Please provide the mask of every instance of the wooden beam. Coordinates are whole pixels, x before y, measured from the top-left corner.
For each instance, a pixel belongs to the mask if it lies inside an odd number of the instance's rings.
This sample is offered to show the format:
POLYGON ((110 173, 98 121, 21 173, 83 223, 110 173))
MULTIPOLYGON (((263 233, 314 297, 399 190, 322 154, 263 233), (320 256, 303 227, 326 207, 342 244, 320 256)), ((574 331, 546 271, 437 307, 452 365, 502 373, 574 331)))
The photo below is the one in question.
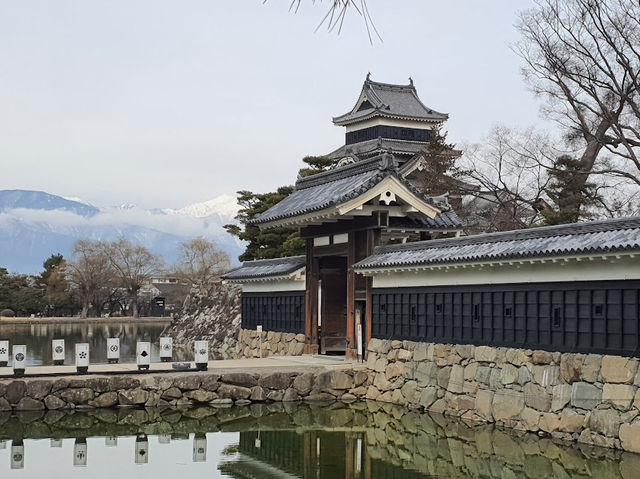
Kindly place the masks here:
POLYGON ((347 263, 347 326, 346 330, 347 342, 346 359, 352 359, 358 356, 355 344, 355 273, 353 267, 356 261, 356 232, 349 232, 347 263))
POLYGON ((373 229, 388 226, 388 216, 376 214, 375 215, 363 217, 357 217, 350 220, 342 219, 330 224, 314 225, 307 226, 300 228, 300 236, 305 239, 319 236, 323 236, 342 233, 353 231, 373 229))

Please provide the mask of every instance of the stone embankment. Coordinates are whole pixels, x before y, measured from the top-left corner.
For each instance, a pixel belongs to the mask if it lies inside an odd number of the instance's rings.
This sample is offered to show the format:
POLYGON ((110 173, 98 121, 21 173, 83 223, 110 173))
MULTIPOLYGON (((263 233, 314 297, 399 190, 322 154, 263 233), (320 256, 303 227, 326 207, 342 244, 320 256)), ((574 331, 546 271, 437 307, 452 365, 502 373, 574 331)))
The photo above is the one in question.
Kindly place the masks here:
POLYGON ((219 283, 209 287, 210 292, 194 286, 186 300, 181 314, 163 331, 163 335, 171 336, 174 340, 174 353, 178 359, 189 360, 193 358, 193 340, 208 340, 210 349, 210 359, 232 359, 237 357, 236 347, 241 321, 240 287, 219 283))
POLYGON ((0 380, 0 411, 11 411, 105 408, 120 406, 137 406, 141 407, 206 405, 218 406, 235 404, 243 405, 255 402, 293 402, 298 401, 319 402, 341 400, 349 403, 365 396, 368 374, 362 370, 326 370, 319 368, 312 372, 295 373, 275 372, 254 374, 238 372, 220 374, 209 372, 167 373, 152 373, 140 375, 94 376, 53 378, 0 380))
POLYGON ((572 354, 481 346, 432 344, 373 339, 370 343, 367 364, 371 382, 366 393, 367 399, 404 405, 471 420, 493 423, 520 430, 534 432, 581 443, 640 452, 640 373, 637 359, 611 356, 572 354))
POLYGON ((238 341, 235 350, 235 358, 252 358, 274 356, 298 356, 303 354, 306 339, 304 334, 285 333, 272 331, 266 332, 259 332, 252 330, 239 329, 238 341))

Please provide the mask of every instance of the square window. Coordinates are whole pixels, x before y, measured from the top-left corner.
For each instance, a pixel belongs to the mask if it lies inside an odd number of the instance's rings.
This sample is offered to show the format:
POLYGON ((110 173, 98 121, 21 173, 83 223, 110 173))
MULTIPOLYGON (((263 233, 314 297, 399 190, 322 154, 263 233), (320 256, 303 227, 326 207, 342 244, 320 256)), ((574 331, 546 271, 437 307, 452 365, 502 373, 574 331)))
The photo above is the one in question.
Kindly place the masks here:
POLYGON ((507 317, 512 317, 513 313, 513 308, 510 306, 508 306, 504 308, 504 316, 507 317))
POLYGON ((554 307, 553 310, 552 324, 554 328, 560 328, 562 324, 562 315, 561 317, 562 312, 561 307, 554 307))
POLYGON ((604 305, 602 304, 595 304, 594 307, 594 315, 597 316, 602 316, 604 313, 604 305))
POLYGON ((442 313, 443 309, 443 305, 440 303, 438 304, 436 304, 435 309, 436 309, 436 313, 442 313))

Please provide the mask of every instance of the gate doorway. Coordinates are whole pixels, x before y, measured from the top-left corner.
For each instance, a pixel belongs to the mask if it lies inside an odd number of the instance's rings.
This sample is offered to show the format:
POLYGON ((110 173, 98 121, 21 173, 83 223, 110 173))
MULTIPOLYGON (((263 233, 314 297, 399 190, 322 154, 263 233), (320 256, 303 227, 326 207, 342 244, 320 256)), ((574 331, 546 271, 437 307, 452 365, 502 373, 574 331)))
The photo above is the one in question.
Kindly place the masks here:
POLYGON ((329 256, 320 259, 318 291, 318 324, 319 350, 320 354, 345 354, 347 342, 347 256, 329 256))

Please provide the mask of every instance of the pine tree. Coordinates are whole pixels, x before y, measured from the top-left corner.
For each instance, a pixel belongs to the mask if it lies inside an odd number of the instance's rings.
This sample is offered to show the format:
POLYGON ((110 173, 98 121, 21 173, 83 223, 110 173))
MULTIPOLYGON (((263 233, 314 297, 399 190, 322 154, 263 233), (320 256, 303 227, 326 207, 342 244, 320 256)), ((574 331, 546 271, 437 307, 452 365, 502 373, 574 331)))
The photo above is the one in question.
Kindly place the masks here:
POLYGON ((589 208, 599 203, 600 197, 597 190, 597 185, 591 182, 583 182, 580 178, 585 170, 580 160, 564 154, 555 160, 553 169, 549 171, 550 181, 546 192, 556 208, 542 210, 546 225, 573 223, 590 217, 589 208))

